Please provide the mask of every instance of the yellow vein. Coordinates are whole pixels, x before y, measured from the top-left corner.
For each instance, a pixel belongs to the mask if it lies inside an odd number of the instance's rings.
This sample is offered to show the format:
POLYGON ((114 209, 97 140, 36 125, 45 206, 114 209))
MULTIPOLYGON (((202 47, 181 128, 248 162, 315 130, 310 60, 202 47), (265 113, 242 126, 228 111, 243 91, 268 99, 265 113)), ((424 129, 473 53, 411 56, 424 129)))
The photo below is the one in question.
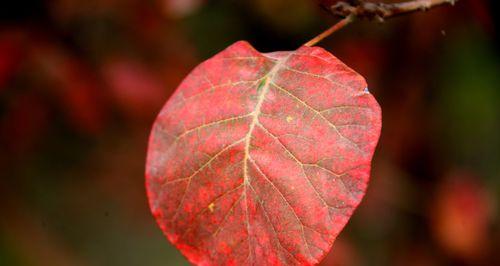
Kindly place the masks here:
POLYGON ((339 106, 334 106, 327 109, 321 110, 320 113, 323 113, 335 110, 342 109, 347 109, 364 110, 370 110, 372 109, 367 106, 363 106, 349 105, 343 105, 339 106))
POLYGON ((222 230, 225 223, 230 214, 233 212, 234 208, 240 201, 243 197, 243 192, 238 198, 231 206, 230 208, 224 216, 220 223, 216 229, 212 234, 213 237, 216 237, 218 233, 222 230))
POLYGON ((187 130, 182 133, 176 137, 174 143, 178 141, 180 139, 184 137, 190 133, 194 131, 199 130, 216 125, 225 123, 241 119, 248 117, 252 115, 252 113, 251 113, 243 115, 237 116, 236 116, 223 119, 207 123, 205 123, 201 125, 187 130))
POLYGON ((316 164, 304 164, 304 166, 306 166, 315 167, 327 172, 328 173, 334 176, 335 176, 336 179, 340 180, 345 190, 353 197, 354 197, 353 193, 347 186, 342 178, 344 176, 349 174, 346 172, 339 174, 336 173, 320 165, 316 164))
MULTIPOLYGON (((181 237, 182 238, 191 230, 198 224, 194 223, 195 219, 196 220, 204 213, 209 209, 210 204, 215 203, 216 202, 221 199, 233 192, 236 191, 242 187, 243 183, 236 187, 226 191, 222 194, 218 196, 214 199, 211 202, 211 203, 203 208, 196 214, 195 215, 191 220, 193 222, 189 228, 187 228, 181 237)), ((242 195, 240 195, 239 199, 235 200, 238 201, 241 199, 242 195)))
POLYGON ((330 121, 320 112, 301 99, 285 89, 276 84, 276 83, 272 82, 272 85, 275 87, 279 90, 283 92, 290 97, 309 109, 316 114, 326 122, 332 128, 333 128, 340 137, 345 140, 352 145, 359 151, 363 154, 364 154, 363 150, 359 147, 357 143, 346 137, 342 134, 340 132, 337 128, 335 124, 334 124, 330 121))
POLYGON ((249 186, 254 193, 257 198, 258 198, 257 201, 261 207, 263 211, 263 213, 268 223, 270 224, 275 236, 275 238, 277 241, 279 246, 293 259, 301 264, 299 260, 287 249, 283 246, 276 230, 273 223, 271 221, 262 201, 262 200, 258 194, 255 190, 252 185, 249 184, 249 186))
POLYGON ((327 76, 315 74, 299 70, 294 68, 288 67, 284 67, 284 69, 289 71, 304 75, 312 77, 324 79, 332 83, 340 86, 341 87, 348 88, 350 87, 342 83, 335 81, 331 79, 327 76))
MULTIPOLYGON (((252 162, 257 170, 266 180, 273 188, 274 190, 278 192, 281 197, 286 203, 287 205, 291 210, 301 227, 301 231, 303 240, 308 251, 310 258, 314 258, 309 248, 309 244, 306 239, 305 235, 304 226, 304 222, 300 219, 295 210, 288 201, 283 194, 269 178, 262 171, 258 164, 250 157, 251 162, 252 162)), ((316 230, 308 226, 310 229, 317 232, 316 230)))
MULTIPOLYGON (((272 133, 265 127, 260 123, 259 122, 259 127, 262 129, 278 143, 285 151, 301 168, 304 178, 308 183, 314 191, 317 196, 323 204, 327 209, 333 206, 330 206, 309 179, 304 169, 305 164, 296 157, 281 141, 277 136, 272 133)), ((329 214, 330 218, 331 220, 331 216, 329 214)), ((317 230, 312 229, 315 231, 317 230)))
POLYGON ((221 154, 233 147, 244 141, 245 140, 244 138, 239 140, 232 143, 232 144, 228 145, 216 154, 209 160, 196 170, 193 174, 188 177, 181 179, 187 179, 188 181, 182 197, 180 202, 174 214, 171 219, 173 222, 179 213, 179 211, 184 202, 185 198, 190 187, 191 182, 193 177, 197 175, 200 172, 206 167, 210 165, 212 161, 219 157, 221 154))
MULTIPOLYGON (((251 140, 253 132, 255 127, 258 122, 258 118, 261 112, 262 105, 269 90, 271 80, 285 61, 287 60, 290 55, 286 57, 279 60, 259 84, 257 88, 258 92, 257 102, 256 102, 254 110, 252 113, 252 120, 248 132, 245 137, 245 143, 243 165, 244 186, 245 202, 245 213, 247 225, 247 234, 250 239, 250 230, 251 228, 248 215, 248 205, 247 186, 251 184, 248 179, 248 161, 249 157, 251 140)), ((252 250, 250 241, 248 241, 249 253, 252 250)))

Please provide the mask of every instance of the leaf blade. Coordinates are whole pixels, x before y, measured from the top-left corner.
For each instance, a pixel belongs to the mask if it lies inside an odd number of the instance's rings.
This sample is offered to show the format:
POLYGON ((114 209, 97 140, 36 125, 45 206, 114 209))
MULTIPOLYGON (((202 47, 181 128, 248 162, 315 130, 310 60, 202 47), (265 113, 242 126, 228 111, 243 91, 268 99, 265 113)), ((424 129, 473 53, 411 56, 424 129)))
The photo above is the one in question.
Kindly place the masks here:
POLYGON ((199 65, 182 83, 160 113, 154 125, 150 140, 146 171, 146 183, 151 209, 166 236, 192 263, 205 265, 226 264, 261 264, 308 265, 317 264, 330 249, 335 239, 361 200, 369 178, 370 163, 380 132, 380 109, 374 98, 367 92, 365 80, 323 49, 315 47, 301 47, 297 51, 262 54, 245 42, 237 42, 219 54, 199 65))

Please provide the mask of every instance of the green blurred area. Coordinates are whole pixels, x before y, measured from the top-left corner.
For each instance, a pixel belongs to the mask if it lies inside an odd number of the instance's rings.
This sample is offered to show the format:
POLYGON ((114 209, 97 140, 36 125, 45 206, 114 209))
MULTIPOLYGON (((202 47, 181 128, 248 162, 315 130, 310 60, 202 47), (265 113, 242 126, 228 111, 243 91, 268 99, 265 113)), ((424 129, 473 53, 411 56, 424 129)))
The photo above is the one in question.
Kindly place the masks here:
MULTIPOLYGON (((165 239, 149 211, 144 185, 144 166, 149 130, 157 113, 181 80, 196 65, 239 39, 248 40, 261 52, 294 49, 337 21, 311 0, 206 1, 201 0, 101 1, 56 0, 14 3, 0 12, 0 250, 0 265, 188 265, 187 261, 165 239)), ((319 44, 364 76, 383 110, 383 132, 374 160, 371 182, 364 201, 336 242, 324 265, 500 265, 500 261, 495 252, 500 244, 498 209, 500 189, 500 67, 498 44, 498 22, 494 16, 493 1, 460 0, 456 5, 393 19, 385 23, 357 22, 319 44)))

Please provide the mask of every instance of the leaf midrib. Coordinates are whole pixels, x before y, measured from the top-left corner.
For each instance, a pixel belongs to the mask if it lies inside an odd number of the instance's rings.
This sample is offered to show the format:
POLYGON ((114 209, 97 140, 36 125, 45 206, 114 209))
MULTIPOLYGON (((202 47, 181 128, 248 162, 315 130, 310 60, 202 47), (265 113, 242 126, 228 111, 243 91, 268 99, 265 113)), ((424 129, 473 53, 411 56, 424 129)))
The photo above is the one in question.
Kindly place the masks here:
MULTIPOLYGON (((262 105, 265 99, 270 87, 272 80, 282 65, 286 62, 290 55, 289 55, 277 61, 275 65, 271 69, 262 82, 259 83, 257 88, 258 94, 257 101, 254 109, 252 112, 252 120, 250 124, 249 129, 244 139, 245 143, 244 151, 243 168, 243 191, 245 199, 245 212, 247 227, 247 237, 250 238, 250 224, 248 214, 248 206, 247 187, 252 187, 249 181, 248 168, 248 164, 250 157, 250 146, 253 132, 256 126, 259 122, 259 116, 261 112, 262 105)), ((249 253, 248 255, 250 258, 251 250, 249 247, 249 253)), ((250 240, 247 241, 250 247, 250 240)))
POLYGON ((283 64, 290 56, 286 56, 276 62, 276 63, 263 80, 257 87, 257 91, 261 90, 258 95, 256 104, 254 109, 251 114, 252 120, 249 126, 249 129, 245 137, 245 143, 243 165, 243 173, 244 181, 245 185, 248 185, 248 161, 250 157, 250 144, 253 132, 256 126, 259 122, 259 118, 261 111, 262 105, 265 99, 270 87, 272 80, 279 69, 283 64))

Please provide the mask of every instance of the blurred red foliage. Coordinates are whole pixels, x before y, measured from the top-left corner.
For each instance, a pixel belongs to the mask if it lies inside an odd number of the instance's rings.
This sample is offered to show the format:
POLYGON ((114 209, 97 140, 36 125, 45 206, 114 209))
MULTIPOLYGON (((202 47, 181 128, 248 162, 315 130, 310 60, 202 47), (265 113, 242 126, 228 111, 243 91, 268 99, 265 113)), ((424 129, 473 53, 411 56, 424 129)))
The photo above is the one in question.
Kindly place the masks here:
POLYGON ((456 171, 449 174, 441 183, 436 190, 434 200, 430 207, 430 218, 434 235, 439 244, 447 253, 456 258, 461 259, 471 264, 478 264, 484 256, 490 252, 492 232, 491 227, 493 221, 493 217, 494 204, 493 199, 486 188, 479 183, 477 176, 463 171, 456 171))
POLYGON ((109 88, 111 96, 121 110, 128 116, 132 118, 151 118, 155 112, 161 107, 169 92, 165 86, 163 81, 159 79, 159 75, 154 73, 144 65, 126 58, 114 58, 103 64, 102 69, 103 77, 109 88))

